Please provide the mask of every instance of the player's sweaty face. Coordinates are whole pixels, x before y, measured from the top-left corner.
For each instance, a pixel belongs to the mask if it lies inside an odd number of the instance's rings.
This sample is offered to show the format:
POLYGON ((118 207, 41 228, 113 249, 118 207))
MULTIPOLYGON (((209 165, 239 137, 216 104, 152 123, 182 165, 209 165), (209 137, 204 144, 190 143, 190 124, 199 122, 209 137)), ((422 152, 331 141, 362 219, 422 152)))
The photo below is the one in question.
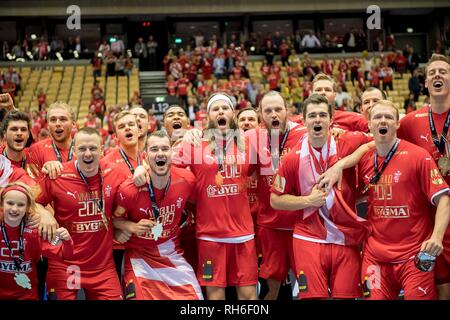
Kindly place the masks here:
POLYGON ((172 155, 172 151, 169 139, 167 137, 163 137, 151 136, 147 142, 147 151, 148 161, 152 172, 159 176, 163 176, 167 174, 170 168, 171 159, 172 155))
POLYGON ((328 105, 325 103, 315 104, 317 103, 311 103, 306 106, 306 117, 304 120, 308 131, 308 135, 312 138, 316 138, 323 139, 327 138, 331 121, 328 109, 328 105))
POLYGON ((334 91, 332 82, 328 80, 319 80, 313 84, 313 93, 316 93, 322 95, 326 97, 329 103, 334 104, 336 95, 335 91, 334 91))
POLYGON ((209 120, 214 124, 215 128, 222 130, 225 130, 230 128, 231 121, 233 117, 234 112, 230 105, 226 102, 219 100, 212 104, 208 113, 209 120))
POLYGON ((443 61, 434 61, 428 66, 427 71, 425 83, 425 87, 428 88, 429 92, 431 96, 446 96, 450 94, 450 65, 443 61))
POLYGON ((69 112, 66 110, 61 108, 51 109, 48 115, 48 125, 50 133, 53 139, 57 142, 63 142, 70 138, 71 131, 74 123, 70 116, 69 112))
POLYGON ((383 99, 382 93, 378 90, 374 90, 372 91, 363 93, 362 97, 361 98, 361 113, 364 115, 367 120, 369 116, 369 109, 377 102, 383 99))
POLYGON ((272 129, 276 130, 280 130, 280 132, 284 132, 286 127, 287 117, 287 111, 282 97, 277 95, 271 96, 265 96, 261 102, 261 111, 263 120, 266 127, 269 131, 272 129))
POLYGON ((135 115, 126 115, 117 121, 115 125, 116 127, 116 134, 120 144, 124 146, 131 145, 135 145, 138 141, 139 131, 135 115))
POLYGON ((399 127, 399 122, 395 111, 393 107, 386 105, 380 104, 376 104, 370 111, 369 128, 375 139, 373 140, 382 142, 391 141, 396 138, 396 132, 399 127))
POLYGON ((252 110, 247 110, 239 114, 238 121, 238 125, 241 130, 245 131, 256 128, 258 125, 258 118, 256 112, 252 110))
POLYGON ((136 118, 139 131, 139 136, 140 138, 146 135, 147 135, 148 131, 149 124, 149 120, 147 112, 142 108, 134 108, 130 110, 130 113, 136 115, 136 118))
POLYGON ((182 108, 178 107, 171 107, 167 112, 164 118, 164 127, 172 141, 174 141, 179 138, 180 138, 184 135, 185 131, 188 127, 189 121, 186 114, 182 108))
POLYGON ((97 174, 99 165, 99 161, 102 151, 101 143, 101 139, 98 135, 94 134, 88 134, 81 132, 76 134, 75 139, 75 151, 77 158, 78 163, 82 172, 88 177, 97 174))
POLYGON ((10 121, 7 128, 6 133, 6 140, 8 147, 14 151, 18 152, 22 151, 25 147, 30 135, 27 122, 22 120, 18 120, 16 121, 10 121))

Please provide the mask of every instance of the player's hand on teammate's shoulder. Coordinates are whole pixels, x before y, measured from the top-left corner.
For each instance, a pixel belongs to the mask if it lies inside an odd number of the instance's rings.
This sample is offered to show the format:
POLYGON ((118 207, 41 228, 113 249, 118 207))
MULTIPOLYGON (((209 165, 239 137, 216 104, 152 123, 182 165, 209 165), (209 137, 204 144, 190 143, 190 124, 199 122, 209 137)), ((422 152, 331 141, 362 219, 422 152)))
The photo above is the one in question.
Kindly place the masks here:
POLYGON ((43 173, 49 176, 50 179, 56 179, 61 173, 63 166, 59 161, 49 161, 45 163, 42 168, 42 173, 43 173))

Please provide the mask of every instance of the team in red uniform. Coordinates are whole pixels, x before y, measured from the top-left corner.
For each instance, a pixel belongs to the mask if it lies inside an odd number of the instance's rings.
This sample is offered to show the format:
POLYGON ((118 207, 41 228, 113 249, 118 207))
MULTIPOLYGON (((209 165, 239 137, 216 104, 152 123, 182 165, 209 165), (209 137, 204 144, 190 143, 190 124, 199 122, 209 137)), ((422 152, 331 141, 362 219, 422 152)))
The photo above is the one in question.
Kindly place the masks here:
POLYGON ((171 162, 171 150, 169 138, 165 133, 157 132, 150 135, 147 160, 150 166, 150 182, 140 187, 136 187, 130 178, 121 184, 116 194, 117 207, 115 211, 114 226, 125 229, 133 235, 125 244, 124 268, 125 299, 202 299, 203 297, 194 271, 184 258, 179 244, 180 224, 184 207, 188 201, 195 198, 195 178, 189 170, 169 166, 171 162))
MULTIPOLYGON (((430 104, 414 112, 407 114, 400 122, 400 127, 398 131, 399 138, 406 140, 423 148, 429 152, 436 163, 447 184, 450 184, 450 135, 449 131, 450 119, 450 64, 447 57, 440 55, 434 54, 429 61, 426 70, 426 80, 425 85, 428 89, 430 96, 430 104)), ((436 282, 438 289, 440 299, 450 299, 450 228, 448 228, 444 240, 444 252, 437 258, 436 267, 436 282)))
POLYGON ((271 91, 261 99, 259 110, 265 128, 259 128, 246 132, 252 151, 256 153, 258 166, 258 208, 256 234, 258 253, 262 255, 259 276, 267 281, 269 291, 265 298, 275 300, 278 295, 280 285, 286 278, 290 269, 294 269, 292 249, 292 232, 295 221, 295 212, 274 210, 270 205, 270 189, 272 185, 272 179, 284 157, 291 149, 295 147, 305 131, 304 128, 292 122, 288 121, 286 104, 280 93, 271 91))
POLYGON ((247 178, 254 172, 249 163, 249 157, 248 146, 239 132, 233 118, 234 105, 230 98, 224 94, 219 93, 210 97, 207 107, 209 122, 204 138, 200 146, 195 147, 184 142, 180 146, 180 150, 173 163, 183 166, 189 166, 197 180, 196 186, 197 198, 196 231, 199 258, 199 264, 197 274, 200 284, 206 286, 206 290, 208 299, 225 299, 225 286, 236 286, 239 299, 256 299, 257 267, 253 222, 250 211, 246 189, 247 178))
POLYGON ((375 141, 375 148, 368 151, 362 158, 359 164, 360 187, 367 192, 369 207, 368 218, 374 230, 364 246, 363 253, 362 279, 368 289, 365 295, 370 299, 396 299, 401 289, 403 289, 405 299, 437 299, 434 281, 434 272, 424 272, 415 267, 414 257, 420 250, 437 257, 443 250, 442 240, 450 219, 449 188, 442 177, 434 161, 425 150, 408 142, 397 138, 396 131, 399 125, 398 112, 395 106, 389 101, 381 100, 372 107, 369 114, 369 125, 375 141), (432 209, 433 204, 438 207, 433 228, 432 209))
POLYGON ((354 199, 354 174, 350 171, 346 173, 342 192, 334 190, 327 194, 317 186, 318 176, 334 163, 338 157, 346 156, 368 141, 368 137, 362 133, 348 132, 336 139, 329 134, 332 107, 326 98, 314 93, 304 104, 304 118, 308 132, 297 147, 286 156, 272 186, 271 205, 277 209, 294 211, 296 216, 293 245, 296 272, 299 284, 299 299, 328 298, 330 290, 332 298, 346 299, 360 297, 361 293, 358 276, 360 264, 359 245, 370 231, 368 224, 354 214, 354 205, 348 206, 343 199, 354 199))
POLYGON ((64 163, 61 173, 54 181, 47 176, 41 180, 41 193, 36 200, 43 205, 52 204, 58 224, 67 228, 71 234, 74 244, 74 258, 62 262, 52 258, 48 259, 49 268, 47 276, 47 290, 55 293, 58 299, 71 300, 76 299, 78 290, 83 289, 87 299, 121 299, 121 287, 114 266, 114 261, 112 255, 112 243, 113 229, 110 219, 110 214, 105 211, 104 188, 104 180, 99 169, 99 158, 101 154, 101 138, 95 129, 89 128, 83 128, 75 136, 75 151, 78 160, 64 163))
POLYGON ((48 173, 53 179, 61 169, 61 163, 70 161, 74 158, 74 154, 71 133, 75 123, 73 111, 66 103, 60 102, 56 102, 49 106, 47 115, 48 119, 48 125, 51 137, 38 142, 32 145, 29 149, 29 156, 27 159, 27 163, 34 177, 37 178, 41 177, 43 173, 48 173))
POLYGON ((67 259, 72 257, 73 253, 73 244, 69 232, 63 227, 57 229, 57 239, 52 243, 43 240, 38 234, 37 229, 31 229, 26 225, 27 219, 34 207, 34 203, 33 196, 30 189, 24 184, 15 182, 7 185, 2 191, 0 197, 0 201, 3 212, 3 216, 0 223, 0 300, 9 300, 13 299, 22 300, 38 300, 38 295, 37 284, 36 263, 42 255, 59 259, 67 259))

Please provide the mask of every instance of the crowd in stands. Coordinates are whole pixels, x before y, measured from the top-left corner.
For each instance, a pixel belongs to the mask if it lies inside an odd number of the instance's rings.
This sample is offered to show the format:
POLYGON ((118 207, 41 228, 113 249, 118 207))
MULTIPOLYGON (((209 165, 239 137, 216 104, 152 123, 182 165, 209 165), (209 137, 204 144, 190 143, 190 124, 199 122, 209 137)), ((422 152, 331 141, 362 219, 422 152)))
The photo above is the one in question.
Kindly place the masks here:
MULTIPOLYGON (((175 52, 171 48, 164 58, 163 63, 167 79, 166 86, 168 95, 177 97, 180 103, 188 112, 191 122, 201 119, 205 109, 205 101, 210 94, 216 91, 225 91, 236 98, 238 109, 257 107, 262 96, 269 90, 276 90, 300 112, 302 103, 312 92, 312 80, 319 72, 335 77, 337 85, 337 108, 342 110, 359 111, 359 96, 368 86, 393 91, 394 76, 402 79, 405 72, 410 72, 409 90, 412 95, 412 102, 405 96, 405 110, 409 112, 414 110, 420 94, 427 94, 424 81, 423 71, 418 67, 419 59, 412 46, 408 45, 402 50, 395 50, 385 53, 378 52, 370 53, 366 51, 356 54, 349 59, 334 60, 331 55, 326 55, 319 65, 307 51, 300 55, 292 42, 281 39, 281 45, 268 54, 266 50, 265 59, 255 74, 251 78, 248 69, 248 55, 247 46, 237 41, 230 41, 227 45, 221 46, 214 35, 207 41, 200 41, 196 47, 187 46, 175 52), (355 90, 354 96, 348 93, 347 85, 350 80, 355 90), (279 54, 281 62, 274 61, 275 54, 279 54)), ((268 39, 267 43, 275 48, 279 34, 275 33, 273 40, 268 39)))

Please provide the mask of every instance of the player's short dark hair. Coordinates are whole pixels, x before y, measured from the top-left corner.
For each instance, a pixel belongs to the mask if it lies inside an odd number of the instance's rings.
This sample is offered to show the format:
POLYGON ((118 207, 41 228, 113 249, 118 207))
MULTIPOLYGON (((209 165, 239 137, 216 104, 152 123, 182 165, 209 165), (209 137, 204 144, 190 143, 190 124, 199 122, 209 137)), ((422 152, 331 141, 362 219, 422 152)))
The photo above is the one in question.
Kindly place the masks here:
POLYGON ((23 121, 27 123, 27 127, 29 132, 29 137, 25 147, 29 147, 33 142, 33 138, 31 132, 31 122, 30 118, 28 114, 20 111, 15 110, 6 114, 6 115, 3 119, 1 125, 1 136, 4 137, 8 128, 10 122, 13 121, 23 121))
POLYGON ((325 103, 328 107, 328 112, 330 116, 330 118, 332 118, 334 109, 328 101, 326 97, 319 94, 311 94, 303 103, 303 115, 304 119, 306 119, 307 113, 307 109, 309 104, 318 104, 325 103))
POLYGON ((256 109, 252 107, 247 107, 242 109, 241 109, 237 112, 236 117, 236 119, 239 119, 239 117, 243 112, 247 111, 251 111, 255 112, 257 121, 259 122, 257 123, 261 122, 259 120, 258 114, 256 109))
POLYGON ((171 105, 164 111, 163 117, 163 121, 164 121, 170 109, 175 108, 180 108, 185 114, 187 118, 187 114, 185 109, 179 105, 175 104, 171 105))

